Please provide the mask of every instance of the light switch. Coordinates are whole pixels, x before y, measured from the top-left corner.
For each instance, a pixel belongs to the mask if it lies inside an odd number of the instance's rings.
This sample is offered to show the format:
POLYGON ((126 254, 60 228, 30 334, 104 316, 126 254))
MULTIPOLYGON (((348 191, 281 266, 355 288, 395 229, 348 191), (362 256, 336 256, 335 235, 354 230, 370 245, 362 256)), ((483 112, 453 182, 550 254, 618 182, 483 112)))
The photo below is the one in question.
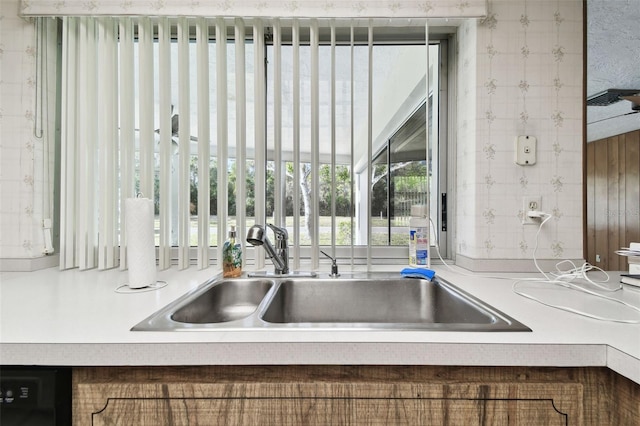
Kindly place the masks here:
POLYGON ((536 164, 536 147, 537 141, 536 137, 525 135, 520 136, 516 137, 515 150, 515 160, 516 164, 524 166, 528 166, 536 164))

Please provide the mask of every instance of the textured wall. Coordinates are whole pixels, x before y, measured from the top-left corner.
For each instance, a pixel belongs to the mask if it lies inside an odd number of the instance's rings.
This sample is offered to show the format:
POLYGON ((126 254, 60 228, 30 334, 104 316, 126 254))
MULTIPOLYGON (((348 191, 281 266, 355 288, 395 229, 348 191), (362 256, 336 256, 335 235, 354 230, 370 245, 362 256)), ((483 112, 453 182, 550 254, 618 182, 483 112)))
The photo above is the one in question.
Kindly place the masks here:
MULTIPOLYGON (((35 21, 21 19, 17 15, 19 0, 2 0, 0 12, 0 58, 1 64, 0 95, 0 259, 31 259, 43 256, 44 240, 42 225, 45 216, 51 216, 47 212, 52 210, 50 197, 45 197, 45 174, 53 175, 53 154, 47 156, 47 168, 44 153, 48 135, 53 135, 53 106, 55 102, 55 88, 52 83, 48 91, 36 91, 39 76, 36 72, 37 53, 35 21)), ((43 68, 55 75, 56 60, 54 39, 55 21, 48 20, 47 25, 52 47, 44 57, 45 64, 43 68)), ((52 184, 49 178, 47 182, 48 193, 51 193, 52 184)), ((53 136, 47 152, 53 153, 53 136)))
POLYGON ((457 254, 473 259, 530 259, 534 248, 537 226, 522 225, 522 197, 526 195, 542 196, 542 210, 554 215, 541 234, 537 257, 546 259, 582 258, 582 144, 583 26, 582 0, 510 0, 489 2, 489 16, 480 23, 464 23, 459 32, 460 48, 458 94, 457 254), (538 139, 537 165, 524 167, 514 163, 514 141, 517 135, 532 135, 538 139), (471 81, 468 73, 476 71, 471 81))
POLYGON ((16 16, 18 1, 2 1, 1 9, 0 58, 2 66, 2 75, 0 81, 1 104, 0 109, 0 186, 0 215, 2 227, 0 235, 0 257, 33 257, 37 254, 39 242, 35 230, 37 221, 41 220, 42 204, 37 202, 36 194, 41 195, 41 177, 35 167, 36 159, 41 158, 42 146, 33 135, 35 87, 35 38, 34 25, 22 20, 16 16))

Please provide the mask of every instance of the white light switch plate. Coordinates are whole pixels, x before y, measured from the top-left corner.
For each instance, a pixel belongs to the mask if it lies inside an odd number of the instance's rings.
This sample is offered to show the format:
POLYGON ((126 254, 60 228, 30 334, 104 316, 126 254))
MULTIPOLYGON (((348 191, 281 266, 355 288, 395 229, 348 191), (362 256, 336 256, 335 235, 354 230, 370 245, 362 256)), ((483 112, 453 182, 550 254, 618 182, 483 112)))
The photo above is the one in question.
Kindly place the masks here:
POLYGON ((532 136, 523 135, 516 137, 515 150, 515 160, 516 164, 524 166, 528 166, 536 164, 536 158, 537 142, 536 138, 532 136))

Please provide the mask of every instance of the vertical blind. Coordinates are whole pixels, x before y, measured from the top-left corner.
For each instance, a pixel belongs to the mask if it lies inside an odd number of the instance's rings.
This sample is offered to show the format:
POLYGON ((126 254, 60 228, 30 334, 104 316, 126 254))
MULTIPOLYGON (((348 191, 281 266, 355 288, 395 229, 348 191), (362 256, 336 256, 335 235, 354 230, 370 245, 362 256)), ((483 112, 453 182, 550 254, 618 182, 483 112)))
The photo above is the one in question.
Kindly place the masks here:
MULTIPOLYGON (((378 22, 353 20, 338 23, 333 19, 250 19, 232 18, 67 17, 63 19, 62 85, 61 269, 126 268, 126 223, 124 217, 124 199, 139 195, 156 200, 158 264, 163 270, 175 262, 184 270, 194 261, 200 269, 208 267, 212 258, 220 262, 229 219, 227 163, 236 159, 236 221, 239 239, 246 235, 247 160, 252 157, 255 176, 254 195, 256 223, 263 223, 266 215, 266 171, 268 159, 274 161, 274 224, 285 227, 285 168, 282 127, 283 91, 282 46, 284 32, 292 49, 291 74, 293 146, 291 156, 293 188, 299 188, 303 160, 300 145, 303 118, 310 121, 308 159, 311 172, 311 247, 309 258, 312 269, 319 267, 319 186, 320 146, 329 144, 332 191, 335 191, 336 147, 336 32, 343 29, 350 47, 351 151, 352 197, 353 192, 354 148, 354 25, 365 30, 368 48, 366 164, 372 163, 372 82, 373 38, 378 22), (320 107, 320 33, 329 33, 330 65, 330 140, 321 140, 319 127, 320 107), (265 38, 272 37, 273 87, 268 88, 265 73, 265 38), (197 236, 191 236, 193 166, 197 167, 197 236), (310 81, 302 81, 300 57, 302 44, 310 48, 310 81), (216 197, 217 241, 211 242, 210 213, 213 192, 216 197), (304 118, 301 103, 303 95, 310 96, 309 117, 304 118), (210 169, 213 156, 217 165, 216 184, 212 191, 210 169), (267 110, 267 90, 273 90, 273 109, 267 110), (246 49, 251 44, 254 64, 248 67, 246 49), (273 123, 273 135, 267 135, 268 114, 273 123), (248 98, 253 97, 253 111, 248 111, 248 98), (235 121, 234 131, 230 133, 229 122, 235 121), (254 141, 249 149, 247 139, 254 141)), ((331 201, 332 220, 331 253, 335 251, 335 201, 331 201)), ((290 245, 298 248, 300 239, 299 227, 294 227, 290 245)), ((291 250, 293 269, 300 267, 300 251, 291 250)), ((371 264, 371 233, 368 229, 367 264, 371 264)), ((256 269, 264 266, 264 256, 254 256, 256 269)), ((300 192, 294 190, 293 206, 300 206, 300 192)), ((299 209, 293 209, 294 224, 300 221, 299 209)), ((371 218, 370 196, 364 207, 371 218)), ((367 188, 371 187, 371 173, 367 173, 367 188)))

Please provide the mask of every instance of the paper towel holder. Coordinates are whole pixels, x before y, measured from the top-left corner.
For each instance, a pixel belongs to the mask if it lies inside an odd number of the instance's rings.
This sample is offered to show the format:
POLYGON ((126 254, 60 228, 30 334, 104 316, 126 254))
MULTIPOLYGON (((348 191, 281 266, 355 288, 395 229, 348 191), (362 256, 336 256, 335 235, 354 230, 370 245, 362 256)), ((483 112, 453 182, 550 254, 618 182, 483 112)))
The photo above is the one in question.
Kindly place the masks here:
POLYGON ((156 282, 144 287, 135 288, 131 288, 128 283, 123 284, 117 287, 114 291, 121 294, 129 294, 145 292, 153 291, 158 290, 167 286, 168 282, 161 280, 157 280, 156 282))

